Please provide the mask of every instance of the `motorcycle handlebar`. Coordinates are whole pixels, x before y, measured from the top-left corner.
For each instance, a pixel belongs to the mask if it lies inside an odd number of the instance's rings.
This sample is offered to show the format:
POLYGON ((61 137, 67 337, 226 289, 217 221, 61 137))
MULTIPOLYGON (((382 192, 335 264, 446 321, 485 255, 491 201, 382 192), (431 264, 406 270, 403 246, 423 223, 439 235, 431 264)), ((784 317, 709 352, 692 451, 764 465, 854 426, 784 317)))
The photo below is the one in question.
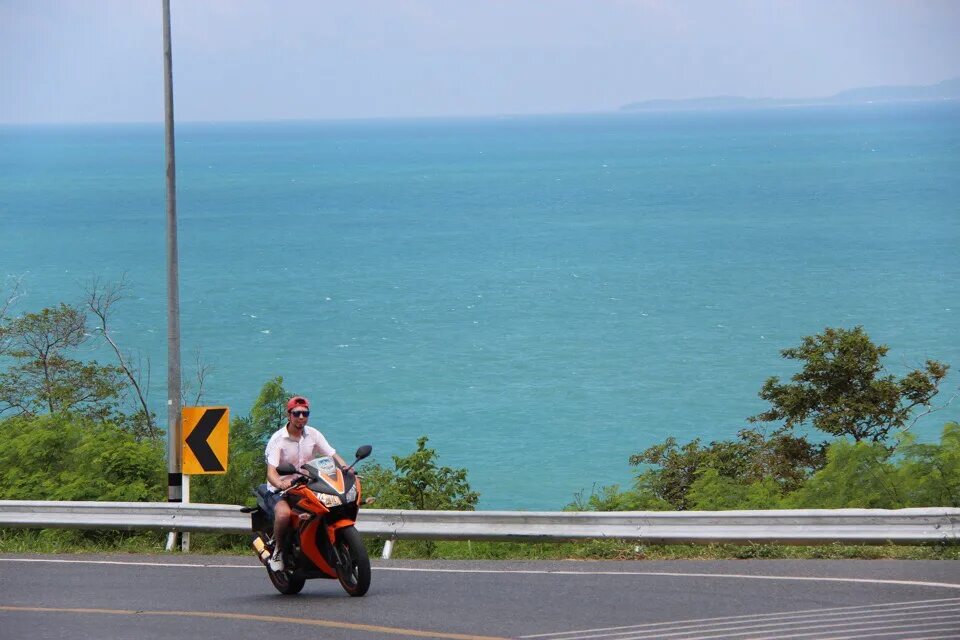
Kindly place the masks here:
POLYGON ((291 485, 286 489, 282 490, 279 494, 281 497, 285 496, 287 492, 299 485, 304 484, 308 482, 307 478, 301 474, 298 478, 294 479, 291 485))
MULTIPOLYGON (((293 480, 293 482, 290 487, 280 492, 281 497, 289 491, 299 485, 304 484, 308 484, 310 480, 309 476, 298 470, 294 471, 299 477, 293 480)), ((353 467, 353 465, 340 468, 345 473, 352 473, 355 477, 359 478, 361 477, 353 467)))

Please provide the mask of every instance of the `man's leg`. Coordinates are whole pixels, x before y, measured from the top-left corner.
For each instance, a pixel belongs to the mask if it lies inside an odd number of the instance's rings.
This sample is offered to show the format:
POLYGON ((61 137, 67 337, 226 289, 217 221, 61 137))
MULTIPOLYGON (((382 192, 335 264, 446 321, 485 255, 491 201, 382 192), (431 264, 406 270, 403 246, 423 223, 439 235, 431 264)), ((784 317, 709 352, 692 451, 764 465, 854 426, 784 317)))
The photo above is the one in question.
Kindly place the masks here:
POLYGON ((280 499, 276 504, 274 508, 274 550, 269 562, 270 568, 274 571, 279 571, 283 570, 282 547, 282 543, 284 535, 289 525, 289 521, 291 510, 289 505, 285 499, 280 499))

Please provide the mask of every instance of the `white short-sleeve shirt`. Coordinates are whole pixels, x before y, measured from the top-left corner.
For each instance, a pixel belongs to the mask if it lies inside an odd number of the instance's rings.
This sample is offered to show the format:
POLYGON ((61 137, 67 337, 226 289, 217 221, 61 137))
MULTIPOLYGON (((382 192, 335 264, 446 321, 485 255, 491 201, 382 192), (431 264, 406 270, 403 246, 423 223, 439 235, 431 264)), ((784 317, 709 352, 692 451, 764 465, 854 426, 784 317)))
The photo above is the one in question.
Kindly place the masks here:
MULTIPOLYGON (((290 436, 285 426, 276 431, 269 440, 265 452, 266 464, 276 467, 284 463, 288 463, 299 469, 301 465, 321 455, 332 456, 337 452, 319 431, 311 426, 306 425, 300 439, 295 439, 290 436)), ((270 491, 278 491, 275 487, 269 485, 270 491)), ((292 478, 297 476, 289 475, 280 478, 292 478)))

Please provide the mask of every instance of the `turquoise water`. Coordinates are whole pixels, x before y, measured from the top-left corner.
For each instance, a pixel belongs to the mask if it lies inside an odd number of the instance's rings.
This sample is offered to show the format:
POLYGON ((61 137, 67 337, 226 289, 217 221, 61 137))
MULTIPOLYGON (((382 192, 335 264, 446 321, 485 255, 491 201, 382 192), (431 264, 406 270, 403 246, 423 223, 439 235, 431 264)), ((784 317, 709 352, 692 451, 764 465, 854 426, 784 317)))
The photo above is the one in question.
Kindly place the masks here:
MULTIPOLYGON (((630 479, 627 456, 672 435, 681 440, 728 438, 765 405, 755 396, 766 377, 795 371, 778 352, 827 326, 863 326, 875 340, 891 346, 890 367, 895 374, 933 357, 960 367, 960 106, 921 106, 708 113, 605 115, 500 119, 251 124, 182 124, 177 129, 181 296, 185 379, 197 348, 212 366, 203 401, 246 413, 264 380, 282 374, 287 387, 314 400, 312 420, 343 453, 369 441, 381 463, 412 450, 417 436, 428 435, 447 466, 467 467, 483 508, 557 509, 579 490, 630 479)), ((81 298, 84 281, 128 277, 132 294, 118 306, 113 329, 118 341, 151 362, 151 401, 164 419, 166 337, 164 159, 162 126, 0 127, 0 274, 22 277, 21 311, 81 298)), ((920 437, 933 440, 946 420, 960 418, 955 405, 918 423, 920 437)))

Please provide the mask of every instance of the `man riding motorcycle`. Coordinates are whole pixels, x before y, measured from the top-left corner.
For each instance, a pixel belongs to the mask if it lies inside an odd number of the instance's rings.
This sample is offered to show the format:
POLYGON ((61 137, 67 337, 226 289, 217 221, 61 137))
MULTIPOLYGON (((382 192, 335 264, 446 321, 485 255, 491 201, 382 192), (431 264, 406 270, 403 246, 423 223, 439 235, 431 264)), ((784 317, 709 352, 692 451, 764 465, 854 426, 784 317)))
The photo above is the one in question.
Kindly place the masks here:
POLYGON ((289 525, 291 508, 279 493, 292 485, 296 475, 280 475, 277 470, 278 466, 285 463, 292 465, 296 469, 300 469, 303 464, 319 456, 332 456, 342 469, 348 466, 328 442, 321 432, 307 424, 310 411, 309 401, 304 396, 293 396, 287 403, 288 420, 285 426, 276 431, 271 437, 266 445, 265 454, 267 469, 267 486, 268 492, 265 496, 266 507, 273 511, 274 529, 274 548, 268 564, 272 571, 282 571, 284 567, 282 552, 282 542, 289 525))

